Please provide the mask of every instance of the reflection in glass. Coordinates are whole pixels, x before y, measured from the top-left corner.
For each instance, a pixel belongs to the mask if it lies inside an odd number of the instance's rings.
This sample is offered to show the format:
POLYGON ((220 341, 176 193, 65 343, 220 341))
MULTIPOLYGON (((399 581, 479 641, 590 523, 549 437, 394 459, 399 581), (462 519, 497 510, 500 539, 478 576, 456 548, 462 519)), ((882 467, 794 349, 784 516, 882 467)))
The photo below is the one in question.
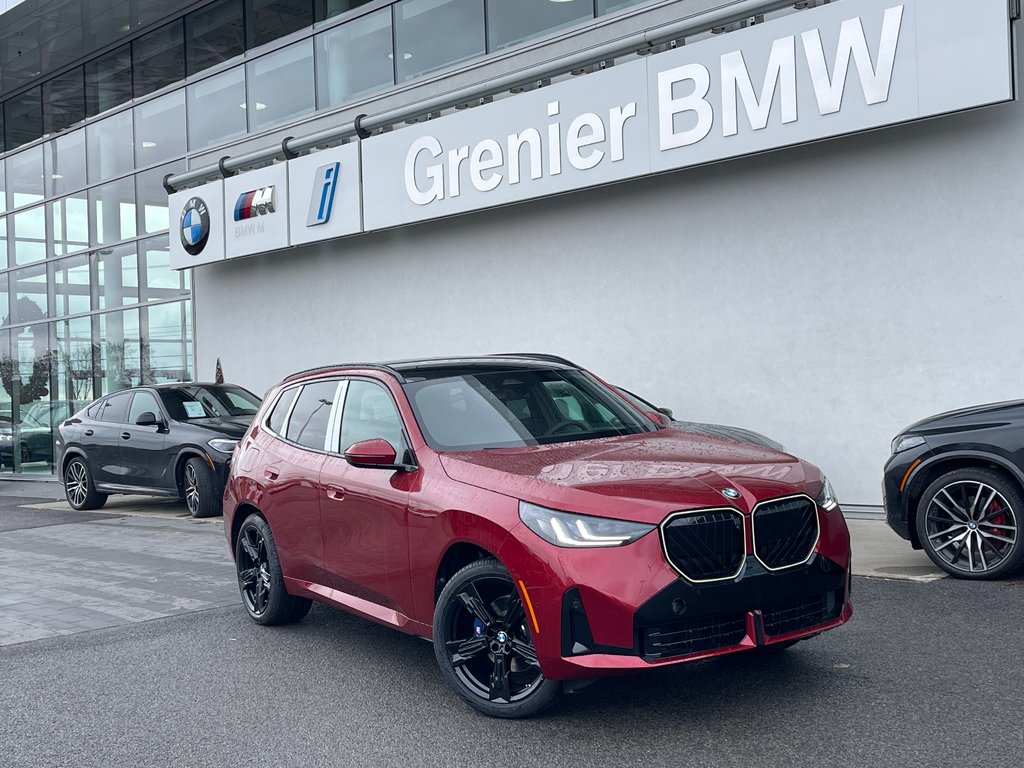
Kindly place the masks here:
POLYGON ((188 75, 193 74, 239 55, 245 51, 245 33, 244 35, 242 0, 220 0, 189 14, 186 18, 186 32, 188 63, 188 75))
POLYGON ((15 472, 36 472, 47 473, 51 471, 54 453, 53 428, 50 417, 50 378, 52 361, 48 324, 42 323, 10 331, 10 357, 3 360, 0 372, 5 389, 11 398, 13 433, 13 462, 15 472))
MULTIPOLYGON (((9 322, 13 324, 20 323, 31 323, 46 318, 48 311, 48 307, 46 283, 46 268, 45 263, 8 273, 9 281, 9 295, 13 298, 10 309, 9 322)), ((4 325, 9 324, 5 320, 4 325)))
POLYGON ((37 146, 6 158, 7 205, 9 210, 31 204, 43 200, 43 146, 37 146))
POLYGON ((247 17, 250 28, 249 47, 257 47, 308 26, 313 23, 313 8, 310 0, 248 0, 247 17))
POLYGON ((138 214, 138 234, 148 234, 167 230, 169 225, 168 210, 168 195, 162 183, 166 174, 177 174, 186 170, 186 164, 183 159, 136 175, 135 179, 136 189, 136 202, 138 214))
POLYGON ((89 247, 89 209, 86 191, 82 191, 70 196, 47 204, 47 214, 51 223, 54 238, 52 256, 63 256, 89 247))
MULTIPOLYGON (((3 160, 0 160, 0 213, 6 212, 7 208, 6 181, 6 175, 5 164, 3 160)), ((0 149, 2 149, 2 141, 0 141, 0 149)), ((2 110, 0 110, 0 114, 2 114, 2 110)))
POLYGON ((483 0, 403 0, 394 6, 395 22, 395 53, 398 81, 403 82, 419 75, 454 64, 485 53, 484 10, 483 0))
POLYGON ((8 265, 7 240, 7 221, 6 217, 0 217, 0 269, 5 269, 8 265))
POLYGON ((121 312, 112 312, 93 316, 94 326, 93 330, 97 345, 98 378, 102 391, 98 395, 141 384, 143 366, 139 325, 139 309, 134 309, 121 312))
POLYGON ((79 67, 71 71, 44 82, 42 86, 44 134, 56 133, 85 120, 85 93, 83 69, 79 67))
POLYGON ((54 370, 59 401, 68 403, 67 410, 72 414, 94 398, 94 347, 92 343, 92 323, 90 317, 79 317, 59 321, 54 324, 55 337, 54 358, 54 370))
POLYGON ((382 9, 334 28, 316 36, 318 104, 320 108, 330 107, 382 89, 394 84, 393 45, 390 9, 382 9))
POLYGON ((185 75, 183 20, 179 19, 132 41, 132 49, 134 96, 141 97, 183 79, 185 75))
POLYGON ((206 147, 246 135, 246 101, 244 67, 238 67, 190 86, 186 90, 187 95, 189 148, 196 149, 206 147))
POLYGON ((86 169, 86 130, 77 130, 58 137, 43 146, 44 169, 43 173, 44 191, 46 198, 64 194, 84 188, 87 184, 86 169))
POLYGON ((148 336, 146 340, 146 348, 148 352, 148 380, 157 382, 182 381, 191 379, 190 302, 185 301, 148 306, 148 336))
POLYGON ((556 3, 549 0, 518 0, 512 4, 504 0, 487 0, 487 23, 488 49, 492 51, 542 35, 593 17, 594 13, 592 0, 562 0, 556 3))
POLYGON ((142 301, 157 301, 180 297, 188 293, 190 286, 190 270, 175 271, 171 269, 168 236, 164 235, 147 239, 139 243, 141 277, 140 281, 142 293, 140 297, 142 301))
POLYGON ((8 274, 0 274, 0 316, 5 326, 10 320, 9 314, 10 308, 8 282, 8 274))
POLYGON ((185 99, 183 89, 148 102, 134 109, 136 147, 135 145, 136 167, 144 167, 174 157, 184 155, 186 150, 185 99))
POLYGON ((101 249, 92 255, 93 265, 93 304, 96 309, 110 309, 124 305, 137 303, 139 298, 138 266, 135 243, 101 249))
POLYGON ((117 49, 85 64, 86 110, 89 117, 93 116, 131 100, 132 94, 131 51, 128 43, 117 49))
POLYGON ((597 13, 599 15, 615 11, 632 6, 639 5, 645 3, 651 2, 651 0, 597 0, 597 13))
POLYGON ((320 21, 331 18, 366 4, 373 0, 316 0, 316 20, 320 21))
POLYGON ((42 104, 41 87, 38 86, 8 99, 3 104, 6 149, 11 150, 41 137, 43 133, 42 104))
POLYGON ((88 160, 88 175, 90 183, 95 183, 133 170, 134 159, 132 155, 132 110, 125 110, 100 121, 88 125, 86 129, 88 160))
POLYGON ((82 254, 54 262, 54 292, 55 298, 54 315, 63 315, 83 313, 90 311, 91 307, 90 290, 90 270, 88 254, 82 254))
POLYGON ((92 188, 88 192, 90 208, 94 229, 93 244, 101 244, 112 243, 136 236, 136 220, 134 179, 129 176, 101 186, 92 188))
POLYGON ((12 244, 13 265, 27 264, 46 258, 45 216, 45 206, 38 206, 7 217, 13 223, 12 244))
POLYGON ((250 130, 256 131, 284 120, 312 113, 315 105, 312 40, 305 40, 260 58, 248 64, 249 97, 247 110, 250 130))

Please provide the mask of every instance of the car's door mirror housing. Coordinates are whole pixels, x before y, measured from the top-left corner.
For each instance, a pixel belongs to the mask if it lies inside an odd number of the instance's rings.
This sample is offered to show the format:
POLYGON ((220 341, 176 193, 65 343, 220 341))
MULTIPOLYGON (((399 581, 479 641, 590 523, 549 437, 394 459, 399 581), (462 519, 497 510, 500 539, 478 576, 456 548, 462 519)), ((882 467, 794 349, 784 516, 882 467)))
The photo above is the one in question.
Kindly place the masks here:
POLYGON ((345 451, 344 456, 347 462, 354 467, 388 469, 395 469, 404 468, 397 464, 396 452, 389 442, 380 438, 375 438, 358 442, 352 445, 345 451))
POLYGON ((152 426, 161 427, 163 424, 162 420, 153 412, 142 412, 135 422, 137 426, 152 426))
POLYGON ((659 410, 660 411, 644 411, 644 415, 651 421, 657 425, 662 426, 670 426, 672 421, 669 417, 659 410))
POLYGON ((670 408, 664 407, 658 407, 657 410, 660 413, 668 417, 669 421, 674 419, 673 412, 670 408))

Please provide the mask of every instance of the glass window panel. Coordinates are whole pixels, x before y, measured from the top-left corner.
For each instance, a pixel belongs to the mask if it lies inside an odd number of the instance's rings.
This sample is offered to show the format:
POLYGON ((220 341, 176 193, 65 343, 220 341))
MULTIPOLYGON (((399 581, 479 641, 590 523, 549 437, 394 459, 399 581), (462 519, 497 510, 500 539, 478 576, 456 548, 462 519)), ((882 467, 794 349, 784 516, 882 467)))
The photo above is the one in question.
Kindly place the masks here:
POLYGON ((151 306, 147 309, 148 319, 148 335, 146 344, 148 363, 147 369, 152 381, 157 382, 188 381, 191 377, 190 302, 184 301, 151 306))
POLYGON ((93 305, 95 309, 109 309, 138 302, 138 262, 135 243, 131 243, 102 249, 92 255, 93 267, 93 305))
POLYGON ((88 193, 90 209, 94 228, 92 242, 97 245, 116 242, 136 236, 135 186, 133 177, 126 177, 98 187, 91 188, 88 193))
POLYGON ((7 157, 6 164, 7 198, 8 209, 13 209, 34 203, 43 199, 43 149, 41 145, 7 157))
POLYGON ((383 386, 360 380, 351 380, 349 385, 344 404, 339 444, 340 452, 344 452, 355 443, 365 440, 379 438, 388 441, 394 449, 397 456, 401 457, 405 447, 403 432, 403 424, 392 396, 383 386))
POLYGON ((132 53, 134 92, 135 97, 143 96, 183 79, 185 74, 184 33, 184 20, 180 19, 132 41, 132 53))
POLYGON ((117 49, 85 64, 86 113, 89 118, 131 100, 132 96, 131 52, 129 43, 117 49))
POLYGON ((14 424, 14 442, 20 449, 13 455, 15 470, 27 473, 36 472, 44 474, 51 472, 54 450, 53 431, 49 416, 49 408, 52 360, 48 324, 41 323, 11 331, 11 350, 13 361, 10 380, 12 393, 12 420, 14 424))
POLYGON ((103 393, 111 392, 141 383, 141 351, 138 308, 121 312, 112 312, 94 316, 94 332, 98 348, 98 375, 103 393))
POLYGON ((163 186, 163 180, 166 175, 184 172, 187 168, 185 161, 181 160, 136 175, 136 200, 138 216, 138 234, 148 234, 167 230, 169 226, 168 209, 168 194, 163 186))
POLYGON ((10 313, 11 317, 11 323, 31 323, 45 318, 48 313, 46 270, 45 264, 38 265, 8 273, 9 277, 9 293, 13 300, 10 313))
POLYGON ((134 393, 128 415, 128 424, 136 424, 143 413, 150 413, 158 418, 162 418, 162 411, 158 404, 154 395, 148 391, 142 390, 134 393))
POLYGON ((651 0, 597 0, 597 12, 599 15, 615 11, 632 6, 639 5, 645 3, 651 2, 651 0))
POLYGON ((7 222, 6 217, 0 217, 0 269, 4 269, 8 267, 7 248, 7 222))
POLYGON ((594 17, 593 0, 561 0, 557 3, 550 0, 517 0, 513 3, 502 0, 487 0, 487 26, 488 50, 493 50, 512 45, 594 17))
POLYGON ((316 20, 320 21, 334 17, 373 1, 371 0, 316 0, 315 4, 316 8, 316 20))
MULTIPOLYGON (((6 181, 6 175, 5 164, 3 160, 0 160, 0 213, 6 212, 7 208, 6 181)), ((0 151, 2 151, 2 141, 0 141, 0 151)), ((2 132, 2 126, 0 126, 0 132, 2 132)), ((2 114, 2 109, 0 109, 0 114, 2 114)))
POLYGON ((313 22, 313 0, 248 0, 247 17, 250 29, 249 47, 256 47, 277 39, 297 30, 310 26, 313 22))
POLYGON ((248 64, 249 101, 247 110, 250 130, 256 131, 290 118, 312 113, 315 107, 315 94, 312 40, 305 40, 258 59, 248 64))
POLYGON ((243 0, 221 0, 189 14, 186 18, 186 44, 188 71, 190 75, 242 54, 245 49, 245 38, 243 20, 243 0))
POLYGON ((46 258, 46 241, 45 210, 43 205, 14 214, 7 219, 13 224, 11 259, 14 265, 21 265, 39 261, 46 258))
POLYGON ((136 147, 135 145, 136 167, 144 167, 167 159, 184 155, 186 151, 185 95, 182 89, 153 100, 134 109, 136 147))
POLYGON ((338 380, 325 382, 318 382, 306 385, 302 388, 291 413, 287 429, 287 439, 310 448, 324 450, 329 417, 338 386, 338 380))
POLYGON ((83 190, 71 196, 53 202, 47 205, 47 213, 53 233, 53 247, 51 255, 62 256, 88 248, 90 243, 89 232, 89 208, 87 192, 83 190))
POLYGON ((190 286, 189 280, 190 270, 175 271, 171 269, 170 262, 168 234, 140 241, 139 245, 141 276, 141 301, 156 301, 179 297, 188 293, 190 286))
POLYGON ((48 134, 58 132, 85 120, 85 92, 83 68, 79 67, 71 71, 46 81, 42 86, 43 114, 43 133, 48 134))
MULTIPOLYGON (((8 325, 11 321, 9 314, 10 309, 9 292, 9 287, 8 274, 0 274, 0 318, 2 318, 0 325, 8 325)), ((3 424, 0 424, 1 429, 3 424)))
POLYGON ((484 12, 484 0, 403 0, 394 6, 396 47, 395 56, 399 82, 454 64, 485 53, 484 12))
POLYGON ((338 105, 361 96, 381 90, 394 84, 394 71, 392 55, 393 45, 391 17, 391 9, 382 9, 339 26, 316 36, 318 105, 322 108, 338 105))
POLYGON ((87 185, 86 164, 86 131, 81 129, 63 135, 43 145, 44 170, 43 171, 44 193, 47 198, 82 189, 87 185))
POLYGON ((89 183, 95 183, 131 171, 135 165, 132 153, 133 136, 132 129, 132 110, 126 110, 87 126, 86 130, 87 138, 88 172, 89 183))
POLYGON ((6 148, 4 134, 4 122, 2 105, 0 105, 0 153, 6 151, 6 148))
POLYGON ((69 401, 71 413, 75 412, 82 405, 93 399, 94 395, 93 379, 94 375, 94 349, 91 330, 92 326, 91 317, 80 317, 57 321, 54 325, 56 346, 54 357, 55 373, 60 401, 69 401))
POLYGON ((3 107, 4 114, 5 144, 8 149, 14 149, 21 145, 42 137, 43 131, 41 87, 36 87, 10 98, 5 101, 3 107))
POLYGON ((89 312, 91 308, 90 277, 90 265, 87 253, 54 262, 54 286, 55 304, 53 314, 57 316, 89 312))
POLYGON ((244 68, 240 66, 227 72, 197 83, 187 88, 188 127, 189 145, 191 149, 202 148, 246 135, 245 84, 244 68))

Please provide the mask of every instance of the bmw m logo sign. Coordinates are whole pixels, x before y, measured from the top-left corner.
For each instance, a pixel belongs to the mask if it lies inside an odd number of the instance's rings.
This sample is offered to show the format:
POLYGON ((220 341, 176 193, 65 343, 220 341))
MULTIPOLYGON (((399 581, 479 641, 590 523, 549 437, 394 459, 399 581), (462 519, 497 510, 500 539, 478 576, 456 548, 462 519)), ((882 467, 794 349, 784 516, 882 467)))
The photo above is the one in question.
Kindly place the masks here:
POLYGON ((182 210, 179 229, 182 246, 187 253, 194 256, 200 254, 208 242, 210 231, 210 219, 208 205, 200 197, 192 197, 186 203, 182 210))
POLYGON ((236 222, 275 212, 274 186, 270 185, 262 188, 245 192, 240 195, 235 204, 233 217, 236 222))

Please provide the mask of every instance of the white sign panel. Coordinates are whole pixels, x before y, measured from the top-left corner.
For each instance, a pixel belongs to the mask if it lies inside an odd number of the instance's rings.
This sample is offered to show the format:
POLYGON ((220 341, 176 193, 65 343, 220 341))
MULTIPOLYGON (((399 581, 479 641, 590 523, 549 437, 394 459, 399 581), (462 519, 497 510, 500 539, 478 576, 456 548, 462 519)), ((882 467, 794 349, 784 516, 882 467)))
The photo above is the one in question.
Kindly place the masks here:
POLYGON ((180 270, 220 260, 225 258, 223 181, 218 181, 175 193, 169 196, 170 263, 172 269, 180 270))
POLYGON ((235 176, 224 180, 224 223, 226 259, 285 248, 289 246, 288 207, 288 172, 285 164, 281 163, 235 176))
POLYGON ((290 243, 296 245, 359 233, 362 227, 360 155, 358 143, 351 143, 294 159, 288 162, 290 243))
POLYGON ((465 212, 663 171, 687 167, 1010 100, 1013 96, 1009 14, 1005 0, 942 2, 928 0, 841 0, 620 66, 363 141, 364 226, 367 231, 465 212))

